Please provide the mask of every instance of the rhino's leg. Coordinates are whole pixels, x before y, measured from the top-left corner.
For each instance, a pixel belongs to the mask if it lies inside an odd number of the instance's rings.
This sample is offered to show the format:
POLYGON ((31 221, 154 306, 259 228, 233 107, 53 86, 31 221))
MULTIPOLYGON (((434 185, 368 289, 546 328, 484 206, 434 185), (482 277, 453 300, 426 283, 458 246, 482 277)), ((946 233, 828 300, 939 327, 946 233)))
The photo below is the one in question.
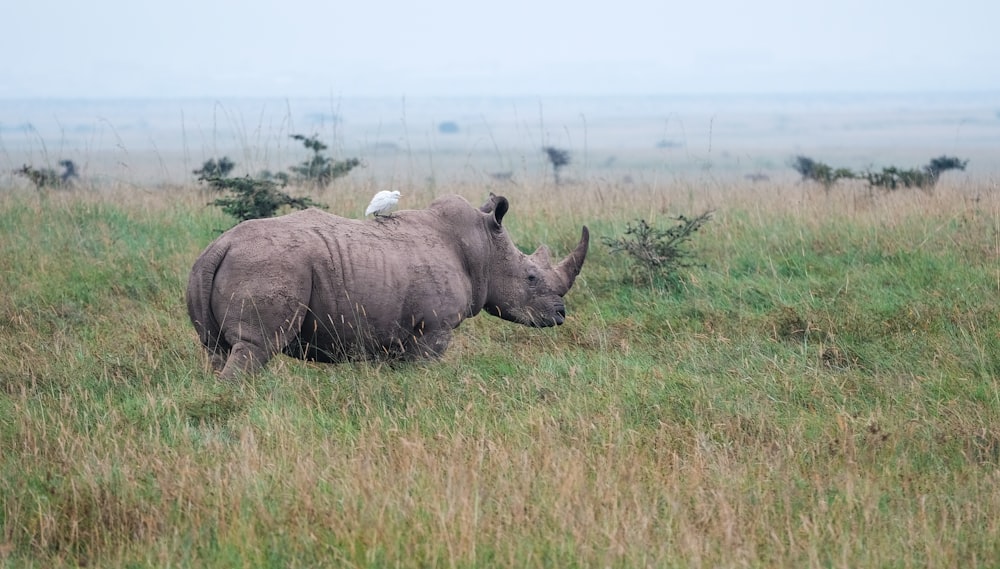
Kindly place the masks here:
POLYGON ((223 323, 223 334, 227 344, 232 346, 220 375, 224 379, 234 379, 241 375, 254 373, 264 366, 274 356, 283 351, 290 341, 297 338, 306 308, 288 295, 270 297, 267 302, 261 300, 240 302, 238 311, 229 322, 223 323))
POLYGON ((223 370, 228 359, 228 353, 224 353, 220 351, 211 351, 209 356, 212 369, 215 373, 219 373, 223 370))
MULTIPOLYGON (((227 360, 231 347, 220 339, 218 332, 213 333, 206 331, 201 331, 202 344, 207 352, 212 369, 217 375, 223 369, 227 360)), ((201 323, 196 323, 197 327, 201 323)))
POLYGON ((415 360, 438 359, 443 355, 451 341, 452 335, 452 329, 443 329, 439 330, 426 330, 421 333, 414 334, 412 344, 407 350, 406 355, 406 359, 415 360))
POLYGON ((219 377, 226 380, 235 380, 244 375, 252 374, 261 368, 272 356, 266 348, 244 341, 234 343, 219 377))

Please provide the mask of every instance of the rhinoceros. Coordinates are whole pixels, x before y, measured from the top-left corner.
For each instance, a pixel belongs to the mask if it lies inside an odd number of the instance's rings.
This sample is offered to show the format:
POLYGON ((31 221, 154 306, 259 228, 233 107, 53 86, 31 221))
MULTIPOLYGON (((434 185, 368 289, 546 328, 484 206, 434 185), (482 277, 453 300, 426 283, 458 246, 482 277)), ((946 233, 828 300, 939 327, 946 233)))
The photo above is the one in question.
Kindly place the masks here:
POLYGON ((217 373, 226 380, 257 371, 277 354, 330 363, 357 359, 392 360, 436 359, 444 353, 458 324, 483 310, 502 319, 540 328, 564 323, 566 296, 584 264, 590 236, 585 225, 576 249, 555 265, 550 263, 549 251, 544 245, 528 256, 517 249, 502 222, 510 204, 505 197, 492 195, 478 210, 459 195, 447 195, 434 200, 426 209, 404 211, 376 220, 346 219, 318 209, 307 209, 279 217, 246 221, 223 233, 203 251, 190 272, 186 296, 189 315, 217 373))

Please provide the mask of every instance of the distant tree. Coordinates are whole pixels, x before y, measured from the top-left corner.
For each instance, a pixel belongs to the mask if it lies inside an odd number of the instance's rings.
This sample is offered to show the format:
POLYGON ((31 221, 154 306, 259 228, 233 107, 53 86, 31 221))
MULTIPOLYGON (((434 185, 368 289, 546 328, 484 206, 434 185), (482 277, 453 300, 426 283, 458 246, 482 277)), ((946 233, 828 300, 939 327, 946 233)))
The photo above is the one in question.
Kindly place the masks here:
POLYGON ((553 168, 553 172, 556 185, 560 185, 560 170, 570 163, 570 158, 569 151, 550 146, 542 147, 553 168))
POLYGON ((79 178, 76 165, 72 160, 64 159, 59 162, 59 164, 64 170, 60 177, 61 185, 65 186, 71 184, 75 180, 79 178))
POLYGON ((20 168, 13 171, 13 174, 27 178, 38 190, 49 188, 66 188, 71 186, 74 180, 79 178, 76 165, 72 160, 62 160, 58 163, 63 169, 62 174, 57 174, 55 170, 51 168, 36 168, 33 166, 25 164, 20 168))
POLYGON ((954 169, 963 170, 969 161, 943 155, 933 159, 926 165, 920 168, 905 169, 894 166, 884 167, 879 171, 869 169, 863 172, 856 173, 846 168, 833 168, 828 165, 800 155, 792 159, 791 166, 806 180, 820 182, 827 191, 840 179, 858 179, 866 181, 870 188, 882 188, 888 190, 903 188, 913 188, 930 189, 934 187, 943 172, 954 169))
POLYGON ((26 164, 12 172, 16 175, 21 176, 26 178, 39 190, 46 188, 58 187, 60 178, 52 168, 43 168, 39 169, 26 164))
POLYGON ((454 134, 459 132, 459 126, 456 122, 452 121, 444 121, 439 124, 438 127, 439 132, 445 134, 454 134))
POLYGON ((355 157, 340 161, 335 160, 321 153, 329 147, 317 139, 317 134, 310 137, 299 134, 292 134, 291 138, 302 142, 305 147, 314 153, 310 158, 295 166, 288 168, 298 179, 312 184, 321 189, 326 188, 332 180, 345 176, 353 169, 361 165, 361 161, 355 157))
POLYGON ((943 172, 954 169, 964 170, 969 160, 963 161, 956 157, 942 156, 931 159, 928 164, 918 169, 903 169, 892 166, 884 168, 879 172, 867 171, 859 176, 867 181, 870 187, 877 187, 889 190, 895 190, 901 188, 916 188, 929 190, 935 186, 943 172))
POLYGON ((791 159, 790 165, 795 171, 799 173, 803 181, 815 180, 815 174, 817 166, 817 162, 810 158, 803 155, 797 155, 791 159))
POLYGON ((812 181, 820 183, 828 191, 839 179, 852 179, 858 176, 848 168, 834 168, 824 163, 816 161, 808 157, 799 154, 792 159, 791 165, 802 177, 802 181, 812 181))
POLYGON ((201 168, 193 171, 192 173, 198 176, 199 180, 214 178, 225 178, 232 172, 235 167, 235 163, 226 156, 219 159, 210 159, 204 162, 201 168))
POLYGON ((923 188, 929 187, 933 185, 929 177, 924 171, 917 169, 903 169, 893 166, 883 168, 878 172, 869 170, 862 173, 860 177, 866 181, 870 187, 875 188, 876 187, 888 190, 893 190, 903 187, 908 188, 912 187, 923 188))
POLYGON ((924 167, 924 171, 936 182, 939 178, 941 173, 953 169, 963 171, 970 160, 961 160, 958 158, 943 155, 939 157, 931 159, 929 163, 924 167))
POLYGON ((258 175, 259 179, 271 181, 283 187, 289 185, 291 181, 291 178, 289 174, 285 172, 273 172, 267 169, 264 169, 258 175))

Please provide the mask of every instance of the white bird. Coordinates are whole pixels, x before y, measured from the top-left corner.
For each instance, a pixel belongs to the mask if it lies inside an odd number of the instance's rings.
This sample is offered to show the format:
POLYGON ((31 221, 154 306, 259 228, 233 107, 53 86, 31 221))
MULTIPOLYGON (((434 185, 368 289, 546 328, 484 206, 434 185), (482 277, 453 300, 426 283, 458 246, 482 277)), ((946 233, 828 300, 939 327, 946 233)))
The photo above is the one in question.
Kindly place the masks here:
POLYGON ((401 196, 400 191, 392 191, 385 190, 377 192, 364 212, 366 216, 374 214, 376 218, 383 216, 389 217, 389 212, 396 206, 401 196))

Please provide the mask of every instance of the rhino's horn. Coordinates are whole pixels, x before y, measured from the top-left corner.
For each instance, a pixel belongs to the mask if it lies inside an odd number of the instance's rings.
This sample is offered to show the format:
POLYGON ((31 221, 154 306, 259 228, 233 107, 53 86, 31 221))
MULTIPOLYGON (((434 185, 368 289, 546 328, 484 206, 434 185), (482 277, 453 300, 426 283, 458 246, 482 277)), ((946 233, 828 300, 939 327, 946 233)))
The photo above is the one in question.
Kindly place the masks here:
POLYGON ((547 246, 541 244, 531 255, 540 266, 546 267, 550 266, 550 252, 547 246))
POLYGON ((567 293, 572 286, 581 270, 588 251, 589 241, 589 231, 587 227, 583 225, 581 239, 573 252, 563 259, 554 269, 563 278, 565 289, 561 293, 562 296, 567 293))

